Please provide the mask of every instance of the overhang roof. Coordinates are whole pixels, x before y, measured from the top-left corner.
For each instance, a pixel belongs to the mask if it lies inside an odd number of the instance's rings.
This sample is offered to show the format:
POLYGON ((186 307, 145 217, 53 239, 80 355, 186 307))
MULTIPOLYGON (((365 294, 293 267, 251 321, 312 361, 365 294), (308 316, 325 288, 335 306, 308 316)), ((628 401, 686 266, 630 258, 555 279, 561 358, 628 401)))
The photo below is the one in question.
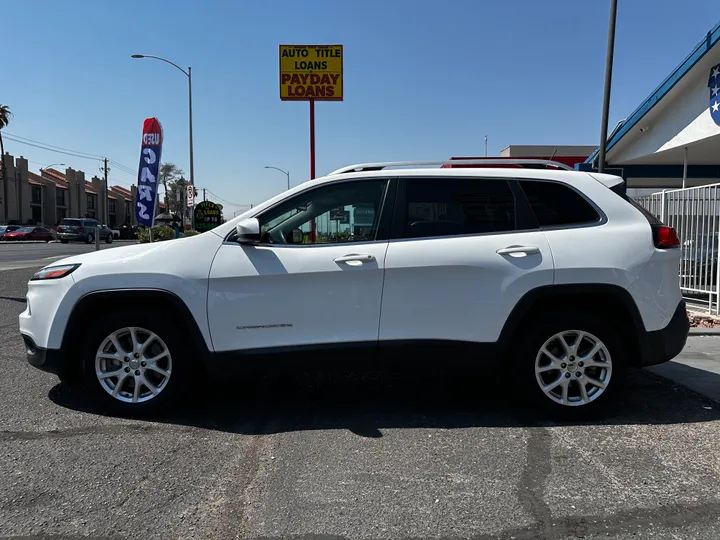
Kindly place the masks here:
MULTIPOLYGON (((607 163, 613 162, 611 151, 618 150, 617 144, 629 135, 639 135, 645 132, 651 120, 656 121, 658 116, 667 109, 666 104, 682 93, 684 79, 699 77, 703 80, 704 91, 707 92, 707 79, 709 66, 720 62, 707 56, 720 41, 720 21, 706 35, 694 48, 691 52, 640 105, 630 116, 619 124, 610 136, 607 145, 607 163)), ((677 163, 678 151, 680 163, 683 159, 683 150, 679 148, 662 156, 658 155, 653 156, 653 163, 659 164, 663 161, 677 163)), ((587 159, 584 163, 593 163, 597 158, 597 148, 587 159)), ((697 155, 699 161, 715 158, 719 153, 715 151, 712 156, 703 157, 705 153, 697 155)), ((663 153, 671 148, 648 148, 648 151, 659 152, 663 153)), ((708 108, 707 94, 703 103, 706 112, 708 108)), ((694 111, 686 111, 689 120, 694 111)), ((671 137, 679 133, 667 133, 671 137)), ((710 146, 717 147, 717 141, 710 146)), ((698 151, 703 151, 699 146, 698 151)), ((702 141, 697 142, 702 145, 702 141)))

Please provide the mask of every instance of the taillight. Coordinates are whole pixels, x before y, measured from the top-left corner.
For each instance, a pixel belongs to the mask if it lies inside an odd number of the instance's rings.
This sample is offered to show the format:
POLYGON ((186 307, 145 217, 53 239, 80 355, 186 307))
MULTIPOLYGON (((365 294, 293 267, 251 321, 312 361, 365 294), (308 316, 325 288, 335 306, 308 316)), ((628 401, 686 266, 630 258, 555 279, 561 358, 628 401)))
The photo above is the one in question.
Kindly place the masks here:
POLYGON ((84 232, 84 228, 82 227, 80 227, 75 230, 78 232, 84 232))
POLYGON ((680 241, 674 228, 665 226, 653 226, 653 236, 655 247, 661 249, 676 248, 680 246, 680 241))

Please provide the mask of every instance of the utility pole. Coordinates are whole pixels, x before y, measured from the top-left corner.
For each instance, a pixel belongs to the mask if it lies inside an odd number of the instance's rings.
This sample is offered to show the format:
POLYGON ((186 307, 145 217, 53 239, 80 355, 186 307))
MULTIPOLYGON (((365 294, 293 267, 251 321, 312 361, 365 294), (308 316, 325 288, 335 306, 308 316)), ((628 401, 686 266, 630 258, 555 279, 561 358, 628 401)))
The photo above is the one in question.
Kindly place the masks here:
POLYGON ((617 4, 617 0, 611 0, 610 5, 610 9, 606 58, 606 62, 602 112, 600 142, 598 153, 598 172, 603 173, 605 169, 609 116, 614 51, 616 22, 617 4))
POLYGON ((104 191, 102 203, 103 215, 103 221, 106 225, 110 226, 109 221, 109 208, 108 199, 109 195, 108 184, 108 175, 109 171, 108 162, 108 158, 104 158, 104 165, 102 169, 103 174, 104 178, 104 191))
POLYGON ((206 201, 206 188, 203 188, 203 201, 206 201))

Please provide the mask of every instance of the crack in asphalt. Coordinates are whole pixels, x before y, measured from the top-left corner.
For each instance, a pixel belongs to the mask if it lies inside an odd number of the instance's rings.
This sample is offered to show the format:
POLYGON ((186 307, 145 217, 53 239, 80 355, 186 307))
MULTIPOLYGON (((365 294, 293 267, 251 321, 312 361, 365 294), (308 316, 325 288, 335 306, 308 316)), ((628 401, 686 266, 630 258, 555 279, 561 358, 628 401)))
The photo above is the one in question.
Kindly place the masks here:
POLYGON ((152 424, 115 424, 113 425, 107 425, 73 428, 59 430, 37 431, 0 431, 0 442, 17 441, 24 441, 48 439, 59 439, 79 437, 93 435, 122 435, 132 433, 146 433, 162 431, 167 432, 173 431, 178 432, 187 432, 194 431, 196 428, 190 426, 186 427, 182 427, 178 426, 168 427, 152 424))

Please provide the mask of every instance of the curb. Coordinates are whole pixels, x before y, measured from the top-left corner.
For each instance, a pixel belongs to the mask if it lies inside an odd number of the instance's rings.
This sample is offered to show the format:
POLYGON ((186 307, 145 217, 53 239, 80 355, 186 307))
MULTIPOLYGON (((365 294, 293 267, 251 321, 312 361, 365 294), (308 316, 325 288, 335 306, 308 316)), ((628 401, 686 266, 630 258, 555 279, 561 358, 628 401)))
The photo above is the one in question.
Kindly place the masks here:
POLYGON ((713 328, 695 327, 691 327, 688 335, 695 336, 720 336, 720 328, 713 328))

